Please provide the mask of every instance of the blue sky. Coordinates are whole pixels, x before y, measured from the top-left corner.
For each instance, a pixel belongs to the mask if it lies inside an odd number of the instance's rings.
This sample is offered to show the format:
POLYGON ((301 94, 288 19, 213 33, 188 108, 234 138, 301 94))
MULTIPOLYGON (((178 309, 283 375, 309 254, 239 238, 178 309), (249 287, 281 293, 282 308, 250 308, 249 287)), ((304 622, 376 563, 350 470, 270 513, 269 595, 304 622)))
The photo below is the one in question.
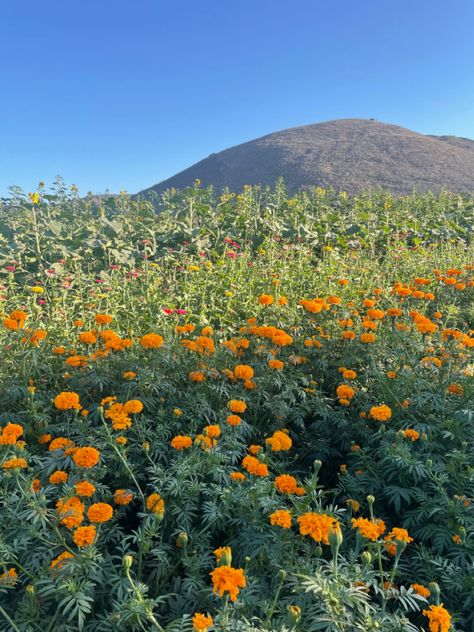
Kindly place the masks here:
POLYGON ((43 179, 49 186, 57 174, 84 192, 119 191, 135 192, 172 175, 209 154, 279 129, 339 118, 367 117, 404 126, 420 132, 474 137, 474 1, 468 0, 235 0, 0 0, 0 195, 5 195, 9 185, 19 185, 29 192, 43 179))

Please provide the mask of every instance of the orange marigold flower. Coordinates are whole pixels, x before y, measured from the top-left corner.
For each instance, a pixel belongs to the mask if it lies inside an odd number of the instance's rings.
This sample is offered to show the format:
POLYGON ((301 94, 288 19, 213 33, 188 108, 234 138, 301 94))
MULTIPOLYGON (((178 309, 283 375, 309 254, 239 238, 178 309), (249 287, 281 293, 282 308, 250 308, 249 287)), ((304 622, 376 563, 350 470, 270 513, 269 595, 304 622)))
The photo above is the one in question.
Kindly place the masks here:
POLYGON ((58 437, 53 439, 50 444, 47 450, 52 451, 62 449, 69 451, 69 452, 74 449, 75 445, 73 441, 64 437, 58 437))
POLYGON ((277 510, 270 514, 270 521, 271 525, 275 526, 279 526, 283 528, 287 529, 291 528, 291 521, 292 521, 290 512, 286 510, 277 510))
POLYGON ((342 384, 337 387, 336 392, 339 399, 344 399, 351 400, 355 395, 355 390, 351 387, 345 384, 342 384))
POLYGON ((364 333, 360 335, 360 339, 362 343, 366 344, 370 344, 376 342, 376 338, 375 334, 371 333, 364 333))
POLYGON ((176 435, 171 441, 171 445, 174 449, 179 450, 189 449, 193 445, 193 441, 191 437, 180 435, 176 435))
POLYGON ((364 537, 372 541, 376 541, 386 530, 386 526, 383 520, 379 519, 372 521, 362 517, 356 519, 352 518, 352 527, 358 529, 359 533, 364 537))
POLYGON ((451 394, 460 396, 463 395, 464 391, 463 387, 459 384, 453 383, 449 385, 448 384, 447 391, 450 395, 451 394))
POLYGON ((93 544, 96 536, 96 527, 92 525, 90 526, 82 526, 75 529, 73 535, 73 540, 77 546, 82 548, 93 544))
POLYGON ((6 470, 11 469, 24 469, 28 467, 27 461, 23 458, 12 458, 3 462, 2 467, 2 468, 6 470))
POLYGON ((94 494, 96 490, 95 486, 91 483, 87 481, 82 481, 75 484, 75 490, 77 495, 81 497, 90 497, 94 494))
POLYGON ((49 565, 50 570, 55 570, 56 572, 62 570, 65 565, 67 560, 75 558, 73 554, 67 551, 65 551, 59 555, 51 561, 50 566, 49 565))
POLYGON ((449 632, 451 625, 451 616, 447 610, 443 606, 443 604, 439 605, 430 605, 429 610, 423 610, 422 614, 429 619, 429 624, 430 632, 449 632))
POLYGON ((370 416, 374 419, 378 421, 383 422, 388 421, 392 416, 392 412, 389 406, 384 404, 380 404, 382 405, 372 407, 370 410, 370 416))
POLYGON ((224 593, 228 593, 231 601, 235 602, 239 593, 239 588, 246 588, 246 580, 243 569, 236 569, 230 566, 222 565, 213 570, 210 574, 212 578, 213 586, 213 592, 219 594, 220 598, 224 596, 224 593))
POLYGON ((99 502, 101 503, 95 503, 90 506, 87 512, 87 516, 90 522, 97 523, 101 523, 109 521, 113 516, 113 510, 112 506, 106 503, 99 502))
POLYGON ((412 590, 417 594, 425 598, 429 597, 431 593, 429 589, 422 585, 417 583, 412 583, 411 586, 412 590))
POLYGON ((280 431, 275 431, 272 436, 266 440, 266 444, 270 446, 273 452, 286 451, 292 448, 292 441, 286 432, 280 431))
POLYGON ((277 490, 285 494, 291 494, 302 495, 305 493, 303 488, 299 488, 296 478, 287 474, 283 474, 276 477, 274 484, 277 490))
POLYGON ((98 314, 95 316, 95 320, 98 325, 104 325, 109 324, 112 322, 113 318, 112 316, 105 314, 98 314))
POLYGON ((119 489, 115 491, 114 496, 114 502, 118 505, 128 505, 133 499, 133 493, 130 491, 126 489, 119 489))
POLYGON ((268 363, 268 367, 274 370, 279 370, 283 369, 284 365, 284 362, 281 361, 276 359, 270 359, 268 363))
POLYGON ((403 431, 404 438, 405 437, 410 439, 414 442, 418 440, 420 435, 419 432, 413 429, 407 429, 403 431))
POLYGON ((192 381, 197 382, 201 382, 205 381, 205 374, 201 371, 191 371, 188 375, 189 379, 192 381))
POLYGON ((233 400, 235 399, 231 400, 227 403, 227 407, 231 412, 238 413, 244 413, 247 407, 246 403, 244 401, 238 400, 233 400))
POLYGON ((162 346, 164 341, 162 336, 158 334, 153 333, 149 333, 142 336, 141 341, 141 346, 145 349, 156 349, 162 346))
POLYGON ((143 403, 139 400, 128 400, 123 406, 124 411, 128 414, 134 414, 142 412, 143 408, 143 403))
POLYGON ((69 476, 67 472, 61 470, 57 470, 50 475, 49 479, 48 479, 51 484, 56 484, 54 485, 65 483, 67 482, 69 476))
POLYGON ((301 535, 308 535, 313 538, 316 542, 322 542, 325 544, 329 544, 328 540, 329 532, 335 529, 339 529, 339 524, 336 519, 329 515, 309 512, 298 517, 297 521, 299 524, 301 535))
POLYGON ((85 331, 87 332, 81 332, 78 337, 78 339, 81 343, 88 344, 95 344, 97 341, 97 337, 94 332, 90 331, 85 331))
POLYGON ((258 297, 258 303, 262 305, 270 305, 273 303, 274 299, 272 295, 267 294, 263 294, 258 297))
POLYGON ((245 480, 246 478, 244 474, 240 472, 231 472, 230 475, 231 480, 241 482, 245 480))
POLYGON ((158 493, 152 493, 146 500, 146 507, 150 512, 155 514, 159 516, 163 516, 165 508, 165 504, 164 501, 158 493))
POLYGON ((16 584, 17 580, 17 572, 15 568, 10 568, 5 572, 1 574, 0 575, 0 586, 2 585, 13 586, 16 584))
POLYGON ((269 472, 268 467, 265 463, 260 462, 257 458, 250 455, 247 455, 242 461, 242 466, 251 474, 262 477, 268 476, 269 472))
POLYGON ((78 497, 74 496, 65 500, 61 499, 57 501, 56 506, 60 519, 60 523, 70 529, 77 527, 82 522, 84 515, 84 505, 78 497))
POLYGON ((95 466, 99 462, 100 454, 99 450, 93 447, 88 446, 86 447, 78 448, 74 451, 73 458, 74 463, 79 467, 87 468, 91 468, 95 466))
POLYGON ((195 613, 192 620, 193 626, 193 632, 207 632, 208 630, 214 623, 213 618, 209 615, 205 615, 201 613, 195 613))
POLYGON ((242 420, 238 415, 229 415, 227 418, 227 423, 232 426, 237 426, 241 424, 242 420))
POLYGON ((77 410, 81 408, 79 395, 74 392, 61 392, 55 397, 54 402, 56 408, 60 410, 66 410, 75 409, 77 410))
POLYGON ((254 375, 254 371, 252 367, 247 365, 242 364, 236 366, 233 371, 234 375, 237 379, 247 380, 251 379, 254 375))
POLYGON ((221 429, 219 425, 215 424, 211 425, 209 425, 205 427, 204 427, 203 431, 207 436, 211 438, 215 438, 219 437, 221 433, 221 429))

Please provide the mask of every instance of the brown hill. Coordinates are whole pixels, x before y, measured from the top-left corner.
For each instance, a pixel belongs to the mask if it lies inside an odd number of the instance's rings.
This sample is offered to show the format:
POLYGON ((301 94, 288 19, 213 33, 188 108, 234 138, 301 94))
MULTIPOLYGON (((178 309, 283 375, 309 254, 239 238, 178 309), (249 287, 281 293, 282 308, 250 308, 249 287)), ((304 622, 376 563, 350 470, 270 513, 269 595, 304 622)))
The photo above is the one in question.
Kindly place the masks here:
POLYGON ((331 187, 353 193, 368 189, 380 188, 388 190, 397 195, 417 192, 446 190, 474 193, 474 141, 454 136, 432 136, 420 134, 398 126, 365 119, 342 119, 279 131, 216 153, 140 193, 146 194, 152 191, 161 192, 169 188, 179 189, 192 185, 197 177, 204 186, 211 184, 218 189, 228 186, 232 190, 240 190, 244 184, 274 184, 279 177, 283 177, 290 192, 309 186, 331 187))

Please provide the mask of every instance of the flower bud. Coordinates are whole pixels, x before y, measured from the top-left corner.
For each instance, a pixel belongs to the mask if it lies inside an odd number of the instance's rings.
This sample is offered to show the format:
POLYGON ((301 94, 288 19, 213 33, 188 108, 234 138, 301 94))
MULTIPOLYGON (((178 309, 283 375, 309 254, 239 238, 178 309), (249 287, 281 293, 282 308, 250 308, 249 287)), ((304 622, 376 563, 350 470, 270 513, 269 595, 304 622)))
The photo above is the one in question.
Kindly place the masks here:
POLYGON ((431 595, 432 595, 436 605, 439 605, 440 593, 440 589, 439 585, 435 582, 431 582, 428 584, 428 588, 430 591, 431 595))
POLYGON ((177 539, 176 540, 176 546, 179 548, 185 548, 187 545, 189 540, 188 535, 185 531, 181 531, 178 535, 177 539))
POLYGON ((365 550, 361 555, 361 560, 364 565, 368 565, 371 564, 372 560, 372 555, 369 551, 365 550))
POLYGON ((291 605, 287 607, 287 621, 288 625, 293 626, 297 625, 301 618, 301 608, 295 605, 291 605))
POLYGON ((375 497, 372 495, 368 495, 367 497, 367 501, 370 507, 372 507, 375 501, 375 497))
POLYGON ((285 570, 281 568, 278 574, 278 578, 279 576, 280 581, 284 581, 286 577, 287 574, 285 570))
POLYGON ((316 557, 321 557, 323 554, 323 550, 321 546, 319 545, 315 547, 315 553, 316 557))
POLYGON ((315 476, 316 475, 318 474, 320 469, 322 466, 322 462, 319 460, 315 460, 313 464, 314 472, 315 476))
POLYGON ((133 556, 129 555, 125 555, 123 559, 122 564, 123 567, 126 571, 130 569, 133 563, 133 556))

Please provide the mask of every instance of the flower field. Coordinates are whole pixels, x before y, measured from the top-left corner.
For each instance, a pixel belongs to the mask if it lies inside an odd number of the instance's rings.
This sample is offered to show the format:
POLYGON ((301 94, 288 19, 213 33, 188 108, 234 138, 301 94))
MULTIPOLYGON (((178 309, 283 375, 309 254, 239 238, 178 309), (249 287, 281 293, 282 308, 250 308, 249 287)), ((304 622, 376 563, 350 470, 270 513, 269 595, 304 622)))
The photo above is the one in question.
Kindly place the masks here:
POLYGON ((473 198, 446 193, 395 198, 380 192, 353 197, 319 189, 289 197, 281 182, 273 190, 247 186, 238 194, 194 187, 179 193, 170 191, 154 204, 122 194, 98 201, 58 182, 51 195, 42 187, 26 196, 16 188, 0 208, 0 509, 0 630, 9 632, 124 631, 199 632, 230 631, 303 632, 474 631, 474 296, 473 198))

